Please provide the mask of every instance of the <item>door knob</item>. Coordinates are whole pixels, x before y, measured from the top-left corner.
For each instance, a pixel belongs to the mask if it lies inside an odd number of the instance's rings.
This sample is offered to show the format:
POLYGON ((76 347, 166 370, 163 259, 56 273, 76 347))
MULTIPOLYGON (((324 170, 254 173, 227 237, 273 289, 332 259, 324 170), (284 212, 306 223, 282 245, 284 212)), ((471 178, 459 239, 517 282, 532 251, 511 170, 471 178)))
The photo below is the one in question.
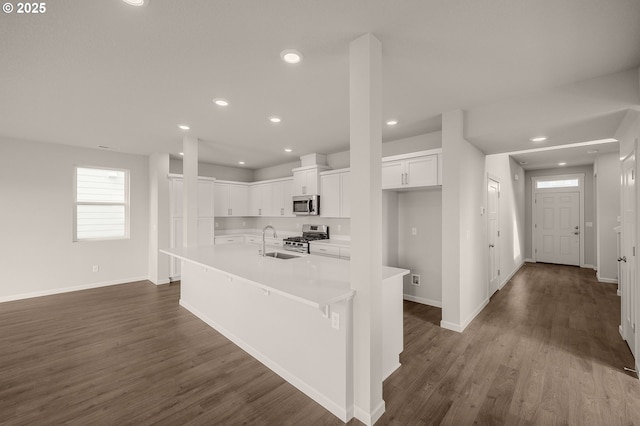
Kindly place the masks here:
POLYGON ((575 232, 572 234, 576 235, 579 235, 579 232, 575 232))
POLYGON ((574 229, 578 230, 579 228, 579 226, 575 226, 574 229))
POLYGON ((489 244, 490 249, 491 248, 494 248, 495 247, 494 244, 489 244))
POLYGON ((626 263, 627 261, 626 256, 622 256, 624 257, 619 257, 617 260, 618 262, 623 261, 626 263))

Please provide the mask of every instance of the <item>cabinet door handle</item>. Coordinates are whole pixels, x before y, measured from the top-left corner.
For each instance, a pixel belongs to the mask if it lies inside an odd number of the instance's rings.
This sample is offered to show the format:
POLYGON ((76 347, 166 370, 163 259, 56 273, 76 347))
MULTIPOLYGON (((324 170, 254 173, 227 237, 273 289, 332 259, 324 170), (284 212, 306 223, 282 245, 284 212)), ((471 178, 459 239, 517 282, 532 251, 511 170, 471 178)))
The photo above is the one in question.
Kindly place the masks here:
POLYGON ((261 215, 262 214, 262 210, 260 207, 258 210, 258 215, 261 215))
POLYGON ((228 215, 230 216, 232 213, 232 209, 228 209, 228 215))
POLYGON ((405 173, 405 184, 407 184, 408 186, 409 182, 409 178, 408 173, 405 173))
POLYGON ((281 216, 285 215, 284 214, 284 208, 281 208, 281 216))

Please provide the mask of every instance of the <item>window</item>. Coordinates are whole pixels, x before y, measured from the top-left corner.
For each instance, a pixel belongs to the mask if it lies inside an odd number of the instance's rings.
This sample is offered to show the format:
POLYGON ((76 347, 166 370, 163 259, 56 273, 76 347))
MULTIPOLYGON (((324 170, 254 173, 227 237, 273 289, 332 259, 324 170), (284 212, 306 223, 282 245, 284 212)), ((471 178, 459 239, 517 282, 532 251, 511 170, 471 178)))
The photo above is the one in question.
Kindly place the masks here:
POLYGON ((536 189, 562 188, 571 187, 579 187, 579 178, 573 178, 571 179, 552 180, 542 181, 536 181, 536 189))
POLYGON ((75 180, 75 241, 113 239, 129 238, 129 171, 99 168, 76 167, 75 180))

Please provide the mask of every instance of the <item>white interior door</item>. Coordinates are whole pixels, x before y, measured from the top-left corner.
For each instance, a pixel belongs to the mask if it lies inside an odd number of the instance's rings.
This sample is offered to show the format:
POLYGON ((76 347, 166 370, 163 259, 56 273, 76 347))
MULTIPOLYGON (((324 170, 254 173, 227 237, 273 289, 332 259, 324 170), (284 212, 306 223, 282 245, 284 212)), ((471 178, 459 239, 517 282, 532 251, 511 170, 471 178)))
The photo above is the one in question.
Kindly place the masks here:
POLYGON ((488 221, 488 247, 489 269, 489 295, 493 295, 498 289, 500 283, 499 228, 499 182, 489 178, 488 183, 487 219, 488 221))
POLYGON ((549 192, 536 194, 535 205, 537 210, 535 227, 536 235, 536 261, 542 262, 580 266, 580 192, 549 192))
POLYGON ((622 168, 623 179, 622 180, 622 202, 623 218, 622 241, 621 262, 623 278, 621 290, 622 334, 633 354, 636 358, 635 336, 636 284, 636 264, 635 260, 636 240, 636 232, 635 225, 636 217, 635 154, 632 154, 623 161, 622 168))

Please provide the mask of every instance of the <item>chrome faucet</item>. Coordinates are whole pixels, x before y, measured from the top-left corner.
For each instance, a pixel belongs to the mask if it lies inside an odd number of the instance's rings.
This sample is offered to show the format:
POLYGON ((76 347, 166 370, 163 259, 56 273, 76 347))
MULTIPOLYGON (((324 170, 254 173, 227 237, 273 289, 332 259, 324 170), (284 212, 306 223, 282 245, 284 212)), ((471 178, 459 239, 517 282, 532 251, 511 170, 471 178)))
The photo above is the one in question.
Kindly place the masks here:
POLYGON ((266 254, 265 245, 265 234, 266 230, 270 228, 271 229, 273 230, 273 238, 277 238, 277 233, 274 227, 270 225, 268 225, 263 228, 262 235, 262 246, 260 254, 261 254, 264 258, 266 254))

